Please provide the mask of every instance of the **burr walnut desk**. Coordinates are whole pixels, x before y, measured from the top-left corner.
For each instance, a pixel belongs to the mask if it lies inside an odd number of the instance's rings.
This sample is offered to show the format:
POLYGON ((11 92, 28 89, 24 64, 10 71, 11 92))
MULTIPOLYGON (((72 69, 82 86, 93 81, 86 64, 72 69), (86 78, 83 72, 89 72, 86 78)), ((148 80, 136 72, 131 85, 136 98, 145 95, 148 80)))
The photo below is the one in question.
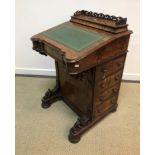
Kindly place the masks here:
POLYGON ((77 143, 80 139, 82 134, 86 132, 87 130, 104 117, 111 112, 117 111, 117 102, 123 71, 130 35, 132 32, 127 29, 127 18, 118 17, 90 12, 84 10, 75 12, 69 21, 33 36, 31 39, 33 43, 33 49, 43 55, 47 56, 47 55, 55 59, 56 73, 56 87, 52 90, 48 90, 42 100, 42 108, 49 108, 53 102, 62 99, 79 117, 77 121, 70 130, 69 137, 70 142, 77 143))

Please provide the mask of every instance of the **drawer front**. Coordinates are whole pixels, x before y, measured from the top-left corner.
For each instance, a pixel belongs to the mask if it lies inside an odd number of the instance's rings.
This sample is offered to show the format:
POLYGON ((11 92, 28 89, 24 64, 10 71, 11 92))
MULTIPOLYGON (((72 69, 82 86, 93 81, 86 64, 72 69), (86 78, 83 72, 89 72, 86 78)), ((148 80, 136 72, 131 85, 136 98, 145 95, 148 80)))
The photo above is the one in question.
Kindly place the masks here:
POLYGON ((97 117, 103 114, 104 112, 117 103, 117 96, 115 96, 110 99, 105 101, 101 104, 100 104, 95 108, 94 113, 94 117, 97 117))
POLYGON ((120 86, 120 82, 119 84, 117 84, 111 88, 105 91, 95 95, 96 96, 95 101, 95 106, 96 106, 103 103, 104 101, 113 96, 118 95, 120 86))
POLYGON ((109 77, 110 78, 109 83, 109 87, 110 87, 116 84, 116 83, 120 83, 122 79, 122 77, 123 69, 119 71, 109 77))
POLYGON ((108 76, 121 69, 124 67, 124 63, 125 61, 126 55, 124 55, 118 58, 108 62, 104 64, 100 65, 96 68, 96 81, 100 81, 104 79, 108 76))
POLYGON ((121 81, 122 77, 123 69, 121 70, 110 76, 109 76, 103 80, 95 83, 98 83, 96 84, 96 88, 95 89, 96 93, 100 93, 99 94, 105 91, 111 87, 118 83, 118 85, 121 81))
POLYGON ((96 53, 92 53, 92 54, 84 58, 79 61, 70 63, 67 63, 67 69, 69 73, 69 74, 73 75, 78 74, 91 68, 95 66, 96 66, 98 59, 98 57, 96 53))
POLYGON ((118 58, 113 61, 113 72, 117 72, 116 71, 123 68, 124 66, 126 55, 124 56, 124 55, 118 58))
POLYGON ((124 36, 126 37, 122 37, 114 41, 113 41, 109 44, 98 50, 100 54, 99 55, 99 62, 103 62, 105 59, 120 55, 121 54, 122 54, 126 51, 127 51, 128 42, 129 40, 129 36, 124 36))

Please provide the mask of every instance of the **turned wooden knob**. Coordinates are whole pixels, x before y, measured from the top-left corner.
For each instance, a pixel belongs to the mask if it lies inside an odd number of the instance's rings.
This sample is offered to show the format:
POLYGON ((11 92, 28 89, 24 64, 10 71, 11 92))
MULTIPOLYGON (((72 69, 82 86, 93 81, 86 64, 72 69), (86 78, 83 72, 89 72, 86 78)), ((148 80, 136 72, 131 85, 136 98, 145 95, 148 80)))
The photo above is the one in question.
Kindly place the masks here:
POLYGON ((104 74, 102 77, 102 79, 104 79, 106 75, 104 74))
POLYGON ((107 69, 103 69, 101 70, 103 73, 107 73, 109 71, 107 69))
POLYGON ((114 88, 113 90, 112 88, 112 91, 114 94, 118 92, 118 88, 114 88))
POLYGON ((99 109, 96 111, 100 114, 101 113, 101 109, 99 109))
POLYGON ((105 86, 105 84, 101 84, 101 88, 104 88, 105 86))
POLYGON ((115 100, 113 98, 111 101, 111 104, 115 104, 115 100))
POLYGON ((117 65, 120 66, 124 63, 122 62, 117 62, 117 65))
POLYGON ((100 101, 104 101, 104 96, 100 96, 99 99, 100 101))
POLYGON ((117 75, 115 78, 116 82, 117 81, 120 79, 120 75, 117 75))
POLYGON ((106 77, 108 70, 104 69, 101 70, 101 71, 103 74, 102 79, 104 79, 106 77))

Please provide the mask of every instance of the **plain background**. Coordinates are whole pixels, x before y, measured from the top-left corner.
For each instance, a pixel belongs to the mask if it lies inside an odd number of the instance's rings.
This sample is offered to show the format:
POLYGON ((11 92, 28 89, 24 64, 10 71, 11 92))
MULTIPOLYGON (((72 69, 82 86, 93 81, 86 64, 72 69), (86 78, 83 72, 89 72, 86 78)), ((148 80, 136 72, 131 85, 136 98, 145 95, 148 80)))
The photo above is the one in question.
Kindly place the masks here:
POLYGON ((129 18, 128 19, 129 29, 133 30, 134 33, 131 35, 131 39, 129 45, 129 51, 126 62, 123 77, 123 79, 128 80, 140 80, 139 73, 139 43, 140 39, 139 28, 139 0, 94 0, 96 1, 90 0, 56 0, 58 1, 50 0, 16 0, 16 41, 15 58, 16 64, 15 66, 16 70, 16 74, 21 74, 44 75, 55 75, 55 71, 54 60, 49 57, 43 56, 32 50, 32 44, 30 40, 31 36, 52 27, 62 23, 63 22, 70 20, 70 16, 77 10, 86 10, 100 12, 107 14, 125 17, 129 18))

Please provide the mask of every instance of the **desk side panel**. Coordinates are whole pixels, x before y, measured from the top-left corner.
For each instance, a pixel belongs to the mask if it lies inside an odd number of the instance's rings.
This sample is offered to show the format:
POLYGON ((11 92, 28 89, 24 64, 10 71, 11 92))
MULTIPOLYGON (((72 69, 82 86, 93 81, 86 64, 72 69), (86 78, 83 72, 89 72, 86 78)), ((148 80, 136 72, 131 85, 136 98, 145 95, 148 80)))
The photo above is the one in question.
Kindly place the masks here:
POLYGON ((77 75, 69 75, 64 64, 62 62, 58 62, 60 86, 60 90, 64 99, 64 100, 77 114, 81 116, 85 115, 89 117, 91 117, 92 112, 92 108, 93 90, 93 85, 94 80, 93 79, 94 69, 91 69, 87 71, 81 73, 77 75))

